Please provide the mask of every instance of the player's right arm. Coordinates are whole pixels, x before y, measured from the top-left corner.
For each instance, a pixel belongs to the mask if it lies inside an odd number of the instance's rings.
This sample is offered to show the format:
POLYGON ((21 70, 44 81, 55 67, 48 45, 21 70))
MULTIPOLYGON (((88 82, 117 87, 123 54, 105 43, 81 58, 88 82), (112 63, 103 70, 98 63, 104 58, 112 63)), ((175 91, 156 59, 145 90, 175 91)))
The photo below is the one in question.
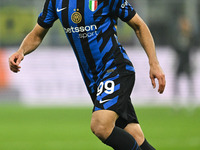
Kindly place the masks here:
POLYGON ((9 64, 10 70, 16 73, 19 72, 21 67, 19 65, 24 58, 24 56, 30 53, 36 49, 40 44, 48 31, 48 29, 46 29, 37 24, 36 25, 32 31, 25 37, 18 50, 18 51, 11 55, 9 59, 9 64))

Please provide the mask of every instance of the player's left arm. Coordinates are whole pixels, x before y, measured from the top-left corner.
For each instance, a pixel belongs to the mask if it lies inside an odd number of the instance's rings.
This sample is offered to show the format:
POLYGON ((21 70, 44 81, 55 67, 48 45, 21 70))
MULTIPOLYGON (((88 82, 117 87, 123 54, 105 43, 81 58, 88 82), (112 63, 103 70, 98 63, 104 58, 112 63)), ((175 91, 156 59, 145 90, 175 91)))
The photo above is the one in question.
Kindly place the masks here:
POLYGON ((150 70, 150 77, 152 84, 154 88, 156 87, 155 78, 157 78, 159 83, 158 93, 163 93, 165 88, 166 83, 165 76, 165 75, 160 65, 156 55, 155 44, 153 38, 149 29, 145 22, 142 20, 140 16, 136 13, 134 17, 130 20, 127 22, 129 26, 133 28, 139 40, 147 55, 149 60, 150 70))

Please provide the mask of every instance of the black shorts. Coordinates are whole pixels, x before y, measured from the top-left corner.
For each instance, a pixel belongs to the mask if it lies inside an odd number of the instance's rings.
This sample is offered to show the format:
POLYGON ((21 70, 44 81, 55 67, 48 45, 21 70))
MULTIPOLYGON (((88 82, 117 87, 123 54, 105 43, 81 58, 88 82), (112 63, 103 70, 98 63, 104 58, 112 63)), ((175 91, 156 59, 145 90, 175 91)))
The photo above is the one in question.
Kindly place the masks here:
POLYGON ((96 87, 97 87, 95 93, 90 94, 92 98, 94 104, 94 108, 93 111, 104 110, 111 110, 115 112, 119 115, 119 117, 116 122, 116 126, 117 126, 121 128, 125 128, 127 124, 132 123, 139 123, 133 106, 131 100, 130 95, 132 91, 135 81, 135 72, 131 71, 123 70, 124 66, 120 66, 122 67, 114 67, 107 70, 107 71, 101 79, 96 87))

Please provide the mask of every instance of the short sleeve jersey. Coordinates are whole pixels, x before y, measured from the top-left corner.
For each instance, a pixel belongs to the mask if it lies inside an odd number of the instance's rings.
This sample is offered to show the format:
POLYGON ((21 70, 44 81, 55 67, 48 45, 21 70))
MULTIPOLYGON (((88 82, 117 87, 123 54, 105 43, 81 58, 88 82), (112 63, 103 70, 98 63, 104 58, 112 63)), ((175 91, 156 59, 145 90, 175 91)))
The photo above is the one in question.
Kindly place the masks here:
MULTIPOLYGON (((132 6, 125 0, 46 0, 43 11, 38 18, 38 24, 44 28, 50 28, 57 19, 59 19, 62 25, 68 39, 73 49, 79 64, 80 69, 83 77, 87 86, 90 87, 97 82, 101 78, 101 74, 109 67, 116 58, 116 52, 120 52, 123 57, 121 62, 129 60, 123 48, 120 44, 117 39, 117 34, 115 26, 118 18, 126 22, 130 20, 136 13, 132 6)), ((133 71, 135 70, 130 67, 126 67, 133 71)), ((133 64, 128 64, 131 66, 133 64)))

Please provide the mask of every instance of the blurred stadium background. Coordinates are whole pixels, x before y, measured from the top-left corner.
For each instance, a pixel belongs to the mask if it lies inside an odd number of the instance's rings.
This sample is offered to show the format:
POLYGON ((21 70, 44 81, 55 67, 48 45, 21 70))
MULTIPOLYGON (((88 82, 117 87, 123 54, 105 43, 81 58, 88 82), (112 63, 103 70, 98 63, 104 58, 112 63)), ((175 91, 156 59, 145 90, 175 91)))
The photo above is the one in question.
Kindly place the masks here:
MULTIPOLYGON (((20 73, 16 74, 9 71, 8 64, 8 58, 13 52, 17 50, 22 40, 31 30, 37 21, 37 17, 43 8, 44 0, 0 0, 0 150, 9 150, 13 149, 18 150, 32 149, 65 150, 63 149, 76 150, 81 149, 88 150, 109 149, 96 139, 89 130, 92 103, 91 102, 80 74, 76 60, 72 50, 66 38, 59 21, 55 23, 53 28, 49 31, 42 44, 35 52, 25 58, 21 64, 22 68, 20 73)), ((186 149, 195 150, 200 150, 200 77, 200 43, 200 0, 128 0, 148 25, 152 33, 155 40, 158 57, 166 75, 167 84, 165 94, 159 95, 156 90, 152 89, 149 77, 149 70, 147 58, 138 41, 133 31, 125 24, 119 21, 118 28, 119 41, 123 44, 136 69, 136 82, 132 97, 134 103, 145 134, 159 150, 182 150, 186 149), (179 61, 178 55, 184 53, 176 49, 187 50, 186 54, 190 57, 190 65, 184 63, 188 59, 181 56, 183 62, 179 61), (183 65, 183 74, 176 74, 179 63, 183 65), (183 36, 179 31, 183 28, 184 31, 183 36)))

